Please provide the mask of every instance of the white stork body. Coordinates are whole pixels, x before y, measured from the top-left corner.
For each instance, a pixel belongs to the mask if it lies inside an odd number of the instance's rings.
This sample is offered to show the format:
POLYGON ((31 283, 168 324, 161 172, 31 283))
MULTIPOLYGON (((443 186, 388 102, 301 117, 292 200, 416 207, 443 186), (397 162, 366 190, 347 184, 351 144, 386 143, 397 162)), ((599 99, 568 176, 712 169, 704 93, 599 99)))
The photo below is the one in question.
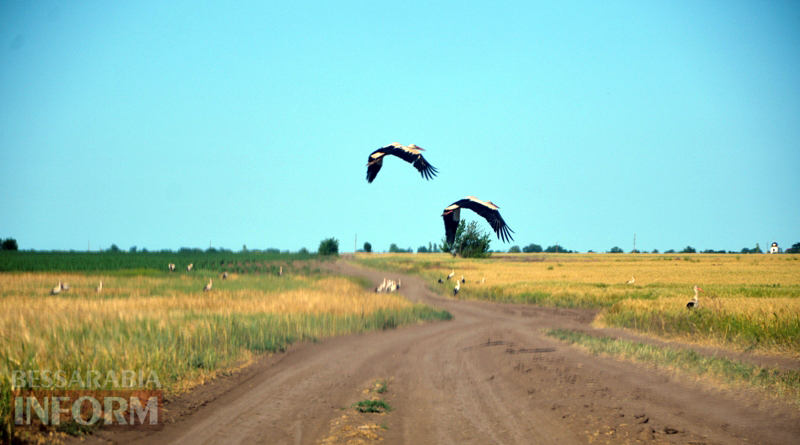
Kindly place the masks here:
POLYGON ((422 177, 429 180, 436 176, 437 172, 436 168, 429 164, 421 154, 424 149, 413 144, 406 146, 395 142, 386 146, 380 148, 369 155, 368 160, 367 180, 370 184, 374 180, 381 168, 385 156, 390 155, 396 156, 412 164, 420 173, 422 177))
POLYGON ((190 263, 187 267, 187 271, 191 271, 193 267, 193 263, 190 263))
POLYGON ((450 280, 455 274, 454 275, 454 270, 452 270, 450 274, 447 276, 447 280, 450 280))
POLYGON ((487 221, 500 239, 504 242, 513 241, 511 233, 515 233, 506 224, 498 211, 499 207, 489 201, 484 202, 473 196, 469 196, 452 204, 444 209, 443 217, 446 231, 446 238, 448 243, 453 243, 460 220, 460 212, 461 208, 466 208, 472 210, 487 220, 487 221))
POLYGON ((461 282, 457 280, 456 285, 454 288, 453 295, 456 296, 460 290, 460 286, 461 282))
POLYGON ((95 290, 99 293, 100 292, 101 292, 103 288, 103 284, 102 280, 101 280, 95 290))
POLYGON ((59 282, 55 287, 51 289, 50 294, 53 295, 57 295, 61 292, 62 284, 60 280, 59 282))
POLYGON ((394 280, 390 280, 389 283, 388 293, 389 292, 395 292, 397 289, 397 285, 394 280))
POLYGON ((223 280, 227 279, 228 275, 228 274, 227 270, 226 272, 223 272, 222 277, 223 280))
POLYGON ((204 292, 208 292, 212 290, 212 279, 209 279, 209 283, 204 286, 203 290, 204 292))
POLYGON ((69 283, 64 282, 62 283, 61 284, 61 290, 64 291, 68 291, 70 288, 69 283))
POLYGON ((693 299, 689 301, 686 305, 688 309, 694 309, 698 307, 698 295, 699 297, 698 291, 703 291, 702 289, 695 285, 693 289, 695 293, 693 299))
POLYGON ((385 291, 387 287, 387 281, 385 277, 383 280, 383 283, 376 288, 376 292, 380 293, 385 291))
POLYGON ((465 283, 465 279, 463 275, 461 277, 461 283, 465 283))
POLYGON ((169 271, 175 271, 175 264, 171 263, 169 263, 168 266, 169 271))
POLYGON ((632 279, 627 281, 626 284, 634 284, 635 280, 635 276, 632 276, 632 279))
POLYGON ((281 265, 279 268, 279 276, 282 276, 282 273, 283 269, 281 265))

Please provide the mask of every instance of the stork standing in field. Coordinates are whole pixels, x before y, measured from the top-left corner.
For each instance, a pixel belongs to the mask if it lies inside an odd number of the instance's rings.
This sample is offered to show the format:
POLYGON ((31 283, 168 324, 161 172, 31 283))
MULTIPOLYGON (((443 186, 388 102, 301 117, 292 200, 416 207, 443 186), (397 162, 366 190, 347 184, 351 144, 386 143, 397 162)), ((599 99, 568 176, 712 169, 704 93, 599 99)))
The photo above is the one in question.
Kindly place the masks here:
POLYGON ((456 296, 460 290, 460 286, 461 282, 457 280, 456 285, 454 288, 453 295, 456 296))
POLYGON ((509 234, 514 233, 507 225, 498 211, 499 207, 489 201, 484 202, 473 196, 469 196, 452 204, 444 209, 443 217, 446 231, 446 238, 447 242, 452 244, 455 240, 456 231, 460 221, 460 212, 463 207, 472 210, 482 217, 485 218, 495 232, 498 238, 504 242, 513 241, 513 237, 509 234))
POLYGON ((281 265, 279 268, 279 276, 282 276, 283 267, 281 265))
POLYGON ((223 272, 222 277, 223 280, 227 279, 228 275, 228 274, 227 270, 226 272, 223 272))
POLYGON ((448 276, 447 275, 447 280, 449 280, 455 275, 454 270, 454 268, 448 276))
POLYGON ((693 309, 698 307, 698 291, 704 292, 702 289, 695 285, 693 289, 695 293, 693 299, 686 304, 688 305, 686 305, 688 309, 693 309))
POLYGON ((465 279, 463 275, 461 277, 461 283, 465 283, 465 279))
POLYGON ((190 263, 187 267, 187 271, 191 271, 193 267, 193 263, 190 263))
POLYGON ((102 280, 101 280, 95 290, 96 290, 97 293, 101 292, 103 288, 103 284, 102 280))
POLYGON ((396 156, 412 164, 420 173, 422 177, 429 180, 436 176, 437 170, 425 160, 421 153, 424 149, 414 144, 408 146, 404 146, 399 143, 395 142, 371 152, 368 158, 367 180, 370 184, 374 180, 381 168, 385 156, 390 155, 396 156))
POLYGON ((376 288, 376 292, 379 293, 384 292, 387 286, 387 281, 385 277, 384 276, 383 283, 376 288))
POLYGON ((631 280, 629 280, 625 283, 628 284, 634 284, 635 280, 635 276, 632 276, 631 280))
POLYGON ((485 276, 484 278, 481 279, 483 280, 476 281, 476 284, 484 284, 485 280, 485 276))
POLYGON ((171 263, 169 263, 168 266, 169 271, 175 271, 175 264, 171 263))
POLYGON ((61 290, 64 291, 68 291, 70 288, 69 283, 64 282, 62 283, 61 284, 61 290))
POLYGON ((62 284, 60 280, 59 282, 55 287, 51 289, 50 294, 53 295, 57 295, 61 292, 62 284))
POLYGON ((203 290, 204 292, 208 292, 212 290, 212 279, 209 279, 209 283, 204 286, 203 290))

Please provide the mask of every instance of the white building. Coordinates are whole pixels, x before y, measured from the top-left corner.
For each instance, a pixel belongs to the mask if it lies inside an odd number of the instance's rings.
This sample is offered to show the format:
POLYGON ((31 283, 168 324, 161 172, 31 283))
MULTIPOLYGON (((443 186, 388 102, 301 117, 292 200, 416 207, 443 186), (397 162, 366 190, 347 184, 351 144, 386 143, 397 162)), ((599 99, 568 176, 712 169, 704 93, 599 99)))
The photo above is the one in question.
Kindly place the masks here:
POLYGON ((771 254, 780 253, 780 249, 776 241, 771 244, 770 251, 771 254))

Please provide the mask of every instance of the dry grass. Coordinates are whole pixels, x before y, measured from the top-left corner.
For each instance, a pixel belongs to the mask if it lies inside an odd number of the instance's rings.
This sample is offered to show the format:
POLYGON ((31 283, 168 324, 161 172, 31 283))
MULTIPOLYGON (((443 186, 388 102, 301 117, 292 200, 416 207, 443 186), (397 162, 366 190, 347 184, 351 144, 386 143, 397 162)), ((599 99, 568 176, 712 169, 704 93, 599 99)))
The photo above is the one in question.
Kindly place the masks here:
POLYGON ((425 310, 394 294, 376 294, 347 279, 341 278, 310 279, 305 277, 283 278, 249 276, 229 281, 215 280, 213 292, 200 291, 208 277, 103 277, 104 287, 100 294, 94 291, 101 276, 26 273, 22 274, 0 274, 0 286, 4 295, 0 300, 0 334, 4 340, 0 349, 0 369, 5 376, 15 369, 68 370, 157 370, 168 390, 179 392, 201 383, 221 370, 246 362, 260 351, 280 350, 293 340, 316 338, 396 325, 427 317, 425 310), (49 290, 60 280, 69 282, 71 289, 58 295, 49 295, 49 290))
POLYGON ((447 254, 393 255, 359 254, 358 261, 369 266, 420 274, 428 281, 430 288, 451 297, 454 281, 436 282, 455 269, 455 278, 466 277, 458 298, 564 307, 603 308, 597 323, 629 328, 668 338, 680 337, 686 340, 789 355, 800 355, 800 255, 672 254, 496 254, 487 260, 456 259, 447 254), (689 313, 685 306, 693 294, 693 285, 700 285, 706 291, 700 294, 700 310, 689 313), (625 284, 632 276, 636 277, 634 284, 625 284), (477 284, 484 277, 485 283, 477 284))

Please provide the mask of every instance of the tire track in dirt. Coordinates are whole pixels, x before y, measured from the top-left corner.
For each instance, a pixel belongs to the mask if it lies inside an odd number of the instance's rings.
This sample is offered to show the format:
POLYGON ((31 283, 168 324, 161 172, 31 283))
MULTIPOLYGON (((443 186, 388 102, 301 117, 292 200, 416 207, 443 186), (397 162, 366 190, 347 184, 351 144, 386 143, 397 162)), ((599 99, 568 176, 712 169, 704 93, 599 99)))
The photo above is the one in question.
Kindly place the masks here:
POLYGON ((287 352, 266 357, 240 374, 212 383, 170 403, 173 422, 156 431, 101 432, 89 442, 314 444, 329 434, 331 422, 342 416, 341 408, 354 404, 375 379, 391 378, 394 410, 387 418, 382 444, 563 444, 614 443, 777 444, 798 443, 800 421, 796 411, 782 403, 764 399, 753 391, 733 391, 708 388, 698 381, 677 379, 671 372, 587 354, 544 335, 541 330, 553 327, 589 331, 594 311, 458 301, 437 296, 418 278, 369 270, 339 261, 325 266, 335 273, 367 277, 377 285, 386 276, 402 279, 404 297, 450 310, 453 320, 294 345, 287 352))

